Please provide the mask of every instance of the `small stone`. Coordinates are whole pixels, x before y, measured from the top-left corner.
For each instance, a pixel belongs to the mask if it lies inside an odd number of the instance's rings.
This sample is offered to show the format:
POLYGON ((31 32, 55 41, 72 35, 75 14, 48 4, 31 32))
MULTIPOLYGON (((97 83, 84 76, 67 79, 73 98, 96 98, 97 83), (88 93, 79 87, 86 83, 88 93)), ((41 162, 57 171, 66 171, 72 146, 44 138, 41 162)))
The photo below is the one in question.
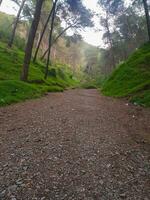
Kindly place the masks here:
POLYGON ((119 195, 121 198, 126 198, 126 194, 124 193, 123 193, 119 195))
POLYGON ((14 197, 11 197, 11 200, 18 200, 14 197))
POLYGON ((98 182, 102 185, 105 183, 103 182, 105 181, 101 180, 98 182))
POLYGON ((24 166, 23 169, 25 171, 29 168, 26 166, 24 166))
POLYGON ((8 165, 8 163, 7 163, 3 165, 3 167, 7 167, 8 165))
POLYGON ((3 190, 0 194, 0 198, 4 196, 6 192, 6 190, 3 190))
POLYGON ((41 142, 42 141, 41 138, 37 138, 33 141, 37 142, 41 142))
POLYGON ((19 178, 16 182, 17 185, 22 185, 23 183, 24 182, 20 179, 19 178))
POLYGON ((26 138, 26 142, 29 142, 31 140, 28 138, 26 138))
POLYGON ((50 190, 49 189, 45 189, 45 192, 49 192, 50 190))
POLYGON ((17 189, 17 185, 12 185, 8 187, 8 190, 12 192, 13 192, 17 189))
POLYGON ((107 167, 108 169, 111 165, 112 164, 107 164, 106 168, 107 167))
POLYGON ((82 174, 86 174, 86 171, 85 170, 81 170, 82 174))

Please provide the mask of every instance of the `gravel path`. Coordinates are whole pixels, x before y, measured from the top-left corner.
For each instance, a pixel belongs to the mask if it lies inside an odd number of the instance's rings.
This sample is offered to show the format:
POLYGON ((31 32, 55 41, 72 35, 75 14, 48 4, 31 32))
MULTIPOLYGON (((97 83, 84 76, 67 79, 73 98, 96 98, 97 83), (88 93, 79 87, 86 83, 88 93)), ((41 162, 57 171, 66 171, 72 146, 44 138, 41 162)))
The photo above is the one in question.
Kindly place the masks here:
POLYGON ((0 109, 0 199, 5 200, 116 200, 120 199, 135 200, 150 200, 150 110, 128 104, 125 100, 118 100, 111 98, 102 96, 95 90, 80 90, 76 89, 60 93, 50 94, 40 99, 28 101, 0 109))

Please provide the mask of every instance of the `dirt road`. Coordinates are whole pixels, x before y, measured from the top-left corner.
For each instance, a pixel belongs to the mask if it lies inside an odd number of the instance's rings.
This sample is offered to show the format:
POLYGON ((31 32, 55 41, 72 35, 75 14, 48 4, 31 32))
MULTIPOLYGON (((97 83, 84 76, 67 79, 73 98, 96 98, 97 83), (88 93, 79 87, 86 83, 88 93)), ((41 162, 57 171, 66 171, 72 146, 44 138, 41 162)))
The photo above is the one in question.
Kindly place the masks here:
POLYGON ((50 94, 40 99, 28 101, 0 109, 0 199, 5 200, 116 200, 120 199, 135 200, 150 200, 150 110, 128 104, 126 101, 101 96, 96 90, 72 90, 62 93, 50 94))

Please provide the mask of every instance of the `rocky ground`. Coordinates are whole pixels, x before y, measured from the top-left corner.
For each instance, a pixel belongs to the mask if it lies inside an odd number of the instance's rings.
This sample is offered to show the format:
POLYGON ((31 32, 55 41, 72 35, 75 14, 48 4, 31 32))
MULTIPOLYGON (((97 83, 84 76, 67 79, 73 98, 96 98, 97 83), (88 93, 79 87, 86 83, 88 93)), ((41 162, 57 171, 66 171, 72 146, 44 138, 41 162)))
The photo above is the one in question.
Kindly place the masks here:
POLYGON ((51 94, 37 100, 33 100, 2 108, 0 108, 0 199, 5 200, 116 200, 120 199, 133 200, 150 200, 150 110, 129 104, 124 100, 118 100, 111 98, 102 96, 95 90, 71 90, 63 93, 51 94))

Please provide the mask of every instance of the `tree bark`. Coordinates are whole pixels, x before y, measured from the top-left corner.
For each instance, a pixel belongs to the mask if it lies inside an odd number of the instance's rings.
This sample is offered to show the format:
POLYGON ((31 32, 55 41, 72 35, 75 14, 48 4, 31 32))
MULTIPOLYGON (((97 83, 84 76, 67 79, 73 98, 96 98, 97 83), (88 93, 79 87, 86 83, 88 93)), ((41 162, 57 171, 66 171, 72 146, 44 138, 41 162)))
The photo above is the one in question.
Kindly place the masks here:
POLYGON ((147 26, 148 36, 149 42, 150 40, 150 19, 148 5, 147 0, 143 0, 143 2, 145 13, 147 26))
POLYGON ((53 11, 54 3, 50 12, 46 22, 42 31, 41 36, 38 43, 34 56, 33 61, 34 63, 36 60, 39 49, 41 43, 45 32, 50 19, 53 12, 53 11))
POLYGON ((44 0, 37 0, 36 2, 36 6, 34 14, 34 16, 30 30, 27 43, 26 47, 25 52, 24 62, 21 75, 21 80, 26 81, 28 80, 28 75, 29 67, 31 59, 33 46, 36 33, 40 19, 41 11, 44 0))
POLYGON ((48 67, 51 62, 51 57, 50 59, 51 53, 52 41, 52 37, 53 33, 54 23, 56 11, 56 5, 58 0, 55 0, 54 5, 53 11, 52 14, 51 27, 49 37, 49 45, 47 59, 45 71, 45 75, 44 78, 47 79, 48 73, 48 67))
POLYGON ((9 42, 8 43, 8 47, 10 47, 11 48, 13 44, 15 36, 16 30, 20 17, 20 15, 24 6, 26 0, 22 0, 20 7, 17 14, 16 18, 14 22, 14 27, 13 28, 11 37, 9 42))
POLYGON ((108 34, 108 39, 110 44, 111 50, 110 51, 110 55, 112 59, 112 63, 113 67, 112 65, 113 69, 115 66, 115 60, 114 55, 112 51, 113 51, 113 41, 111 35, 109 25, 109 21, 108 23, 109 17, 107 13, 106 14, 106 27, 108 34))
POLYGON ((2 1, 3 0, 0 0, 0 6, 2 2, 2 1))

